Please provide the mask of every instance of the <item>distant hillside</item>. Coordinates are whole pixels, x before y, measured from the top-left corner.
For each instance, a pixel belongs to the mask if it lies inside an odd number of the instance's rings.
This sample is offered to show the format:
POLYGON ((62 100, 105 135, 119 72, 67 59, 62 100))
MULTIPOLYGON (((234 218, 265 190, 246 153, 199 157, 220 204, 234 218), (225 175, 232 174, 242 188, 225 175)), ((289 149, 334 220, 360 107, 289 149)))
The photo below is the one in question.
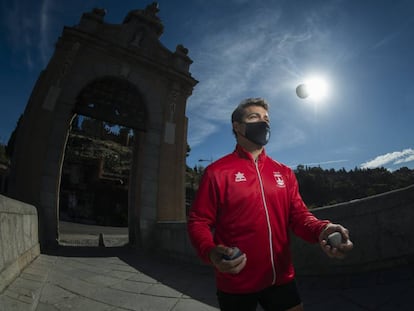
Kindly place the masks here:
POLYGON ((60 210, 59 216, 61 220, 111 226, 128 226, 128 195, 130 172, 132 160, 132 150, 133 136, 128 128, 120 128, 117 132, 112 131, 110 126, 101 121, 83 118, 81 127, 73 126, 68 138, 62 170, 59 206, 60 210))
POLYGON ((324 170, 319 167, 310 167, 299 166, 295 171, 298 181, 303 199, 310 208, 328 205, 366 197, 405 187, 414 184, 414 171, 404 167, 398 170, 391 172, 384 168, 366 169, 355 168, 354 170, 347 171, 343 169, 337 171, 332 169, 328 170, 324 170))
POLYGON ((104 159, 104 168, 105 173, 121 175, 125 175, 128 176, 131 165, 132 155, 131 147, 122 145, 117 142, 109 140, 103 140, 95 138, 79 133, 71 133, 68 140, 68 147, 65 154, 65 160, 72 161, 80 158, 85 159, 104 159))

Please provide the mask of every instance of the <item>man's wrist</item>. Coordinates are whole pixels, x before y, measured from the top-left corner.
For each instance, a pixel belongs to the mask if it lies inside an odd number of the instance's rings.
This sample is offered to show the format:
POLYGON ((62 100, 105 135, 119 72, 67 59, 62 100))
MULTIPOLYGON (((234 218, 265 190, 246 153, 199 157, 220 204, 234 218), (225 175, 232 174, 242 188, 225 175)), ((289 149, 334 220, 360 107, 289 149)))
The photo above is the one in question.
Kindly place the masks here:
POLYGON ((329 220, 322 228, 322 229, 319 234, 319 241, 323 240, 323 238, 325 235, 325 233, 332 223, 329 220))
POLYGON ((215 246, 212 246, 207 249, 205 258, 206 258, 208 263, 214 265, 214 261, 212 257, 213 255, 214 257, 214 252, 215 246))

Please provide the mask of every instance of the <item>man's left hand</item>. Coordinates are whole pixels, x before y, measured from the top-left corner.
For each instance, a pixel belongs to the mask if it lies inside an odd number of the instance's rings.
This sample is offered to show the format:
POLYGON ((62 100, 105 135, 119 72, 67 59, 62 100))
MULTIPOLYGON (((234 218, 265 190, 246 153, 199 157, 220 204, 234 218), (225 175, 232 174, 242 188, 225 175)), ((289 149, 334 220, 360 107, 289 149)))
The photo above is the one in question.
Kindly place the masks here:
POLYGON ((337 224, 331 224, 333 223, 327 225, 321 233, 319 237, 319 243, 322 249, 329 257, 334 258, 343 259, 348 252, 352 250, 353 244, 349 237, 349 231, 341 225, 337 224), (328 244, 327 240, 329 235, 335 232, 339 232, 342 236, 342 240, 341 244, 337 247, 333 247, 328 244))

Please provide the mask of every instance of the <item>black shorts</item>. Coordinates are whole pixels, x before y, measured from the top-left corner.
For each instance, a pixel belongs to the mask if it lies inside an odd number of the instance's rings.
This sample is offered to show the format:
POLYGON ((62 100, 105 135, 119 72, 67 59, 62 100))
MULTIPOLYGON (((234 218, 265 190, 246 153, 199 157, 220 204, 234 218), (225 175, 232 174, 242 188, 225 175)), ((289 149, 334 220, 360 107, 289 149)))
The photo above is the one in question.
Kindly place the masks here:
POLYGON ((258 304, 260 304, 264 310, 281 311, 288 309, 301 304, 301 300, 296 283, 294 280, 292 282, 278 286, 271 286, 257 293, 241 294, 229 294, 218 290, 217 295, 220 308, 221 311, 252 311, 256 310, 258 304))

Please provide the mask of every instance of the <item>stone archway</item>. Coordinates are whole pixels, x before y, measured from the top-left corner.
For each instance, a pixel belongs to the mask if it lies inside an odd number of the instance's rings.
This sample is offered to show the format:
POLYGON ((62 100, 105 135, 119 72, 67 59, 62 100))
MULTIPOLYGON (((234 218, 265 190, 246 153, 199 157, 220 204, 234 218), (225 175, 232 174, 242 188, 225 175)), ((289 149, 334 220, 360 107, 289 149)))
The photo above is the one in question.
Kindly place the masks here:
POLYGON ((165 48, 159 41, 163 28, 156 5, 152 4, 144 9, 129 12, 122 24, 117 25, 104 23, 105 10, 97 9, 83 14, 79 24, 73 27, 65 27, 56 45, 56 49, 47 67, 41 74, 34 88, 17 131, 10 176, 9 195, 19 200, 35 205, 39 215, 39 235, 42 248, 55 246, 58 242, 58 215, 60 179, 65 147, 72 118, 78 113, 125 125, 135 129, 134 157, 131 170, 129 201, 129 235, 131 244, 149 246, 157 221, 185 220, 185 202, 184 187, 187 121, 185 114, 186 101, 197 82, 188 71, 192 60, 187 56, 188 51, 179 44, 173 53, 165 48))
MULTIPOLYGON (((147 125, 147 114, 146 107, 139 90, 125 78, 107 76, 98 78, 85 86, 78 95, 73 110, 74 116, 94 120, 91 127, 91 121, 89 121, 89 135, 79 127, 77 133, 77 142, 80 142, 79 137, 88 138, 83 146, 77 149, 78 159, 74 161, 74 153, 70 152, 69 161, 66 151, 62 169, 66 169, 66 175, 61 174, 61 183, 59 199, 59 212, 64 211, 65 219, 77 219, 82 222, 90 222, 102 225, 108 225, 125 226, 124 219, 125 215, 117 215, 113 210, 124 213, 124 207, 128 206, 128 222, 131 228, 138 225, 134 220, 139 218, 133 207, 140 204, 135 200, 128 204, 124 201, 124 194, 128 193, 128 201, 138 195, 140 183, 138 182, 141 170, 137 171, 135 166, 129 166, 134 168, 134 174, 129 173, 127 177, 124 172, 107 171, 106 165, 108 158, 96 151, 91 152, 90 142, 97 139, 109 149, 118 144, 117 152, 121 152, 120 147, 134 150, 131 159, 140 159, 142 137, 145 133, 147 125), (119 127, 132 129, 133 135, 126 134, 128 138, 119 131, 118 136, 104 131, 103 123, 119 127), (83 173, 75 172, 77 183, 70 183, 71 178, 68 178, 68 170, 73 173, 73 168, 79 169, 83 167, 83 173), (80 160, 80 150, 88 150, 89 154, 86 159, 80 160), (72 216, 68 216, 68 209, 69 198, 76 204, 71 206, 72 216), (121 184, 114 179, 121 178, 121 184), (102 137, 96 139, 96 135, 102 137), (126 187, 128 191, 124 193, 126 187)), ((130 233, 130 244, 135 244, 136 237, 130 233)), ((70 141, 73 141, 74 137, 71 129, 70 141)), ((118 156, 125 157, 125 153, 119 153, 118 156)), ((57 216, 62 221, 62 213, 57 216)), ((65 149, 68 151, 69 142, 65 149)))
POLYGON ((146 108, 141 95, 135 86, 130 83, 127 79, 116 77, 102 77, 88 84, 79 94, 73 111, 80 114, 109 122, 126 126, 136 130, 145 131, 146 126, 145 122, 147 113, 146 108))

